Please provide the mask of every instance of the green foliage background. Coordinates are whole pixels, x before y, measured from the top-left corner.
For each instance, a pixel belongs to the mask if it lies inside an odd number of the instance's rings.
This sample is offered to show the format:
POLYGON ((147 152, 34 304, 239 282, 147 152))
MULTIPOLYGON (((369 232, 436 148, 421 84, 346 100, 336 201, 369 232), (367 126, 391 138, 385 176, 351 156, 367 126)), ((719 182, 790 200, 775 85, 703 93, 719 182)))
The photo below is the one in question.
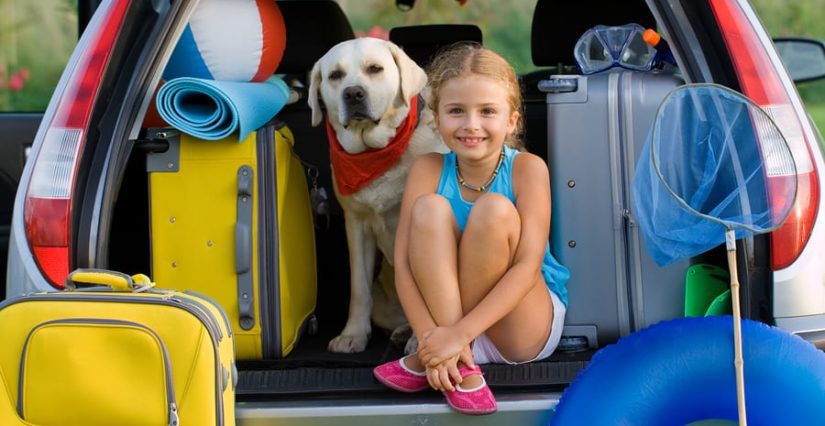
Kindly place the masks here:
MULTIPOLYGON (((52 92, 77 41, 77 0, 0 0, 0 69, 5 71, 5 88, 0 74, 0 111, 41 111, 45 109, 52 92), (8 86, 8 77, 20 70, 27 70, 28 76, 21 90, 11 90, 8 86)), ((347 13, 356 31, 367 32, 378 23, 385 30, 397 26, 425 23, 473 23, 480 27, 485 38, 484 44, 501 53, 521 72, 528 72, 534 69, 529 50, 532 13, 537 0, 468 0, 464 7, 454 0, 417 0, 415 9, 407 13, 400 13, 392 0, 337 0, 347 13)), ((825 40, 825 0, 750 0, 771 36, 805 36, 825 40)), ((825 129, 825 80, 799 85, 798 89, 820 129, 825 129)))
POLYGON ((0 69, 5 70, 0 75, 6 84, 0 83, 0 112, 44 111, 78 38, 77 0, 0 0, 0 69), (13 90, 7 86, 9 77, 22 70, 27 70, 28 77, 20 90, 13 90))
POLYGON ((406 13, 399 12, 393 0, 337 0, 346 12, 355 30, 367 32, 377 23, 386 30, 399 26, 440 23, 473 24, 479 26, 484 37, 484 44, 505 56, 517 70, 524 71, 533 67, 529 49, 531 26, 532 16, 536 0, 512 0, 507 2, 495 0, 470 0, 462 7, 456 0, 417 0, 413 9, 406 13))
MULTIPOLYGON (((484 36, 484 44, 502 54, 521 72, 527 72, 534 69, 529 49, 532 13, 536 0, 517 0, 505 2, 496 0, 469 0, 465 6, 461 6, 454 0, 417 0, 415 8, 407 13, 400 13, 392 0, 338 0, 349 16, 354 28, 358 31, 368 32, 378 22, 385 30, 397 26, 430 23, 473 23, 480 27, 484 36)), ((771 36, 804 36, 825 40, 825 0, 750 0, 771 36)), ((811 114, 821 130, 825 131, 825 80, 800 84, 798 89, 811 114)))
MULTIPOLYGON (((751 0, 751 3, 757 11, 767 30, 773 37, 796 36, 802 36, 825 40, 825 0, 751 0)), ((808 110, 821 131, 825 131, 825 80, 817 81, 798 85, 799 92, 806 104, 808 110)))

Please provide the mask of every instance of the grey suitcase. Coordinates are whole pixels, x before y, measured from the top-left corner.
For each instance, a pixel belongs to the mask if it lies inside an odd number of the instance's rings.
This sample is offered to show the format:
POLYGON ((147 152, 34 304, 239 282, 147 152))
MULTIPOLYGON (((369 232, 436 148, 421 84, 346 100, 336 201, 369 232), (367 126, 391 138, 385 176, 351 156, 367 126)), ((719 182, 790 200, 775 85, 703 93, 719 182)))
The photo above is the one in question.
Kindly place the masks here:
POLYGON ((633 216, 632 178, 638 156, 660 103, 669 92, 683 82, 672 74, 632 71, 615 68, 605 72, 588 76, 575 75, 555 76, 540 83, 540 89, 547 92, 548 138, 548 158, 553 189, 553 208, 551 245, 558 260, 570 269, 569 302, 564 333, 570 342, 582 344, 583 336, 592 348, 615 342, 620 337, 659 321, 682 316, 684 307, 684 279, 688 261, 660 268, 648 255, 633 216))

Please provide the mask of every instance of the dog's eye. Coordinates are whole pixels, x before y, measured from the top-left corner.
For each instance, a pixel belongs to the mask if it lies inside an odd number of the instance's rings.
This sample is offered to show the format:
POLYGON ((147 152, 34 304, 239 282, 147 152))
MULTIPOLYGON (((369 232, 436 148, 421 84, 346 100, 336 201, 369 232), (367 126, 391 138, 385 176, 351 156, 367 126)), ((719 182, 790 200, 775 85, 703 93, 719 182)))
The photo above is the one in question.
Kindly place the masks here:
POLYGON ((370 74, 377 74, 382 72, 384 68, 382 66, 373 64, 373 65, 368 66, 367 71, 370 74))
POLYGON ((344 77, 344 72, 340 70, 334 70, 328 75, 328 79, 331 80, 339 80, 344 77))

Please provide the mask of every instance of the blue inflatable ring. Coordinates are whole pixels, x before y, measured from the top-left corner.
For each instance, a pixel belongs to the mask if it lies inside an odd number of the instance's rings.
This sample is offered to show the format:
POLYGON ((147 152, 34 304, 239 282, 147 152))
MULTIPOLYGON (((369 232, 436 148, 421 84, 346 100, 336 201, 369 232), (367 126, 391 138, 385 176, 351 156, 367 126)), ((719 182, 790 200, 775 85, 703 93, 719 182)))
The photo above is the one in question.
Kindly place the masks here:
MULTIPOLYGON (((685 318, 660 323, 630 335, 596 353, 591 362, 564 392, 550 421, 551 425, 681 425, 708 419, 738 420, 735 382, 732 316, 685 318)), ((756 321, 742 320, 745 395, 748 424, 753 425, 825 425, 825 353, 799 337, 756 321)))

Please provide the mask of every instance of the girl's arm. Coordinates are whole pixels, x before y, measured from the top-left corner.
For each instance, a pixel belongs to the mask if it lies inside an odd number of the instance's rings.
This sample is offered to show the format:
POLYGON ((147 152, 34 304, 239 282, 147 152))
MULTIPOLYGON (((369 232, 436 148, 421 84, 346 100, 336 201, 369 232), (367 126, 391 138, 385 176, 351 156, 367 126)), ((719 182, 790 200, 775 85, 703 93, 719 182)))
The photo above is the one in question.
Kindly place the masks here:
POLYGON ((516 157, 513 164, 512 183, 516 201, 516 205, 521 221, 521 234, 512 265, 505 274, 479 304, 455 325, 465 341, 470 341, 489 328, 513 310, 528 293, 539 277, 549 235, 551 206, 549 178, 549 172, 546 165, 542 159, 532 154, 523 152, 516 157))
POLYGON ((399 222, 397 228, 394 249, 395 284, 402 307, 415 335, 420 341, 424 333, 437 326, 434 321, 413 279, 409 264, 408 250, 410 226, 410 212, 415 200, 422 195, 433 193, 437 190, 438 180, 440 176, 443 161, 440 154, 428 154, 417 158, 412 165, 409 171, 401 204, 399 222))

